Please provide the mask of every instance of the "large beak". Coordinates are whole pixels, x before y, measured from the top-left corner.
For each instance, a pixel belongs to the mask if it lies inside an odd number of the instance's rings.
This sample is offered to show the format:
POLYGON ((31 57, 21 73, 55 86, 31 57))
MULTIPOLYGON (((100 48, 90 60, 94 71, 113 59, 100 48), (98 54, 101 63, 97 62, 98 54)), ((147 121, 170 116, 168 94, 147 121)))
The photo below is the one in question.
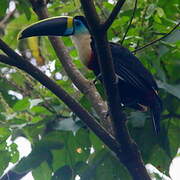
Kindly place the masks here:
POLYGON ((23 39, 28 37, 37 36, 66 36, 73 35, 74 31, 73 24, 73 17, 65 16, 61 16, 59 17, 55 17, 42 20, 29 26, 20 32, 18 36, 18 39, 23 39))

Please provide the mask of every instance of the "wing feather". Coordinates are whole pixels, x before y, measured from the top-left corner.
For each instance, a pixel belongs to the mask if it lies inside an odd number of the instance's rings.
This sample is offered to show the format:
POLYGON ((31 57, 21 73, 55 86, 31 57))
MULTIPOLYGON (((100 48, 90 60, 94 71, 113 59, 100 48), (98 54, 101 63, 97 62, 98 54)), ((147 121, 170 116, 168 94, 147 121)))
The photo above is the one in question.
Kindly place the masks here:
POLYGON ((115 66, 115 70, 118 76, 119 75, 121 77, 127 82, 133 86, 141 90, 145 90, 152 89, 153 91, 157 91, 158 89, 157 85, 153 77, 150 72, 146 69, 136 56, 135 56, 127 49, 123 47, 118 44, 112 43, 110 43, 111 50, 115 66))

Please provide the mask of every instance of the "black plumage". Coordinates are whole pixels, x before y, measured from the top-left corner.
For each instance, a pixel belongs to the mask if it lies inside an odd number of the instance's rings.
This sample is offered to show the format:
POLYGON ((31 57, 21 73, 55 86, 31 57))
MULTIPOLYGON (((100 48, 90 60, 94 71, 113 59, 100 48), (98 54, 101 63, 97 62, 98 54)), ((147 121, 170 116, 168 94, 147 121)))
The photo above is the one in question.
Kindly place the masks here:
MULTIPOLYGON (((160 117, 162 110, 162 103, 157 93, 158 92, 158 88, 156 83, 152 75, 143 65, 136 56, 135 56, 126 48, 125 48, 118 44, 114 43, 110 43, 110 47, 113 59, 116 74, 119 78, 118 84, 119 86, 120 94, 122 102, 124 105, 129 107, 135 109, 143 111, 145 107, 149 107, 152 115, 153 124, 156 134, 158 134, 160 130, 160 117)), ((91 45, 91 46, 93 54, 88 67, 93 70, 94 74, 97 76, 102 77, 98 75, 100 74, 100 69, 98 63, 96 50, 94 44, 92 40, 91 45)), ((102 82, 102 78, 99 78, 101 81, 102 82)))

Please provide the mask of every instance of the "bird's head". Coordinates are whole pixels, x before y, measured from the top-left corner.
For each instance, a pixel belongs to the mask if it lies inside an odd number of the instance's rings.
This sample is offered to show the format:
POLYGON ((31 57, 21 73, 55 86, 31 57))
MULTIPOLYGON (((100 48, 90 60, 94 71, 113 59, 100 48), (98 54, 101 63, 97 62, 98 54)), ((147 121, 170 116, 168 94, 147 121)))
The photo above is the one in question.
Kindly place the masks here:
POLYGON ((27 27, 20 32, 18 36, 18 39, 22 39, 35 36, 69 36, 78 34, 89 33, 87 21, 86 21, 85 17, 81 16, 72 17, 68 16, 60 16, 58 17, 49 18, 42 20, 41 20, 27 27))

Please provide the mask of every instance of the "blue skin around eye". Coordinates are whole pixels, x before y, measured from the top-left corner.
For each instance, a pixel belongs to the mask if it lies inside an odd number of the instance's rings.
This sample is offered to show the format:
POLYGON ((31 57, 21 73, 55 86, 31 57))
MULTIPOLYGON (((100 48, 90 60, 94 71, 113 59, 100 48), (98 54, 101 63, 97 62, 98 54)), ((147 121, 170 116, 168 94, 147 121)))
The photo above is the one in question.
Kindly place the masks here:
POLYGON ((74 26, 75 30, 74 34, 88 33, 89 33, 89 32, 85 25, 79 20, 73 20, 75 21, 74 26), (78 22, 78 25, 75 23, 78 22))
POLYGON ((65 32, 64 33, 65 36, 68 35, 66 36, 71 35, 73 34, 73 27, 71 28, 67 28, 65 32))

